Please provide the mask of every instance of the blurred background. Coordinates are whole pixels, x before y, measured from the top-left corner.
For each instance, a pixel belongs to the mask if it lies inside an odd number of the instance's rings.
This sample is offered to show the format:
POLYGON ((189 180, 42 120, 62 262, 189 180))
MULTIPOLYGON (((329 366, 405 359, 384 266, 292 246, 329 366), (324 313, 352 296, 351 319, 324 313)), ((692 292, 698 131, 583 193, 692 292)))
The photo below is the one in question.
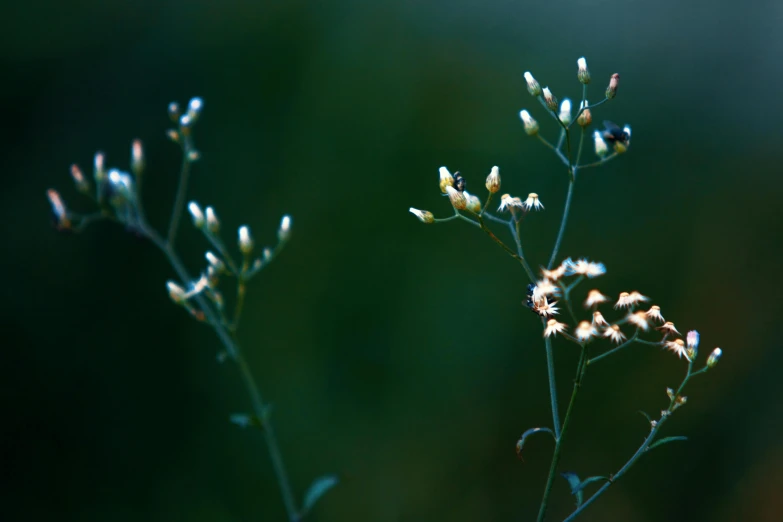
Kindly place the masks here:
MULTIPOLYGON (((716 345, 724 349, 722 363, 687 389, 688 402, 665 427, 664 435, 688 435, 689 442, 666 445, 644 459, 580 518, 593 521, 782 520, 778 488, 783 481, 779 262, 782 227, 779 131, 783 3, 578 1, 568 5, 500 1, 189 2, 35 2, 16 5, 2 22, 3 184, 0 223, 4 241, 1 314, 3 520, 233 521, 286 519, 260 433, 230 425, 228 414, 250 409, 234 365, 215 361, 220 347, 214 333, 171 304, 163 284, 175 276, 158 251, 118 226, 103 222, 76 236, 53 229, 44 191, 56 187, 74 211, 92 208, 73 188, 67 169, 75 161, 88 173, 96 149, 106 152, 108 165, 127 169, 131 139, 143 139, 148 167, 144 195, 150 222, 165 228, 176 184, 180 153, 166 138, 168 102, 201 95, 206 107, 194 134, 203 159, 195 165, 189 198, 215 207, 231 244, 238 225, 249 224, 259 245, 273 244, 281 215, 293 215, 293 238, 283 253, 250 287, 240 339, 273 414, 293 484, 300 496, 315 476, 335 471, 344 481, 315 507, 313 521, 525 521, 534 520, 554 444, 545 437, 531 439, 521 462, 514 451, 518 436, 529 427, 551 425, 540 324, 523 305, 526 279, 522 269, 479 231, 462 222, 425 226, 407 212, 410 205, 446 217, 452 210, 437 188, 438 166, 463 173, 470 191, 485 197, 483 182, 493 164, 500 167, 504 193, 538 193, 547 209, 527 219, 523 231, 526 254, 537 267, 551 251, 567 187, 566 173, 552 153, 524 133, 517 111, 528 107, 551 140, 558 131, 525 89, 522 73, 528 69, 560 98, 579 96, 575 59, 586 55, 593 78, 587 99, 598 101, 612 72, 622 74, 618 97, 594 112, 595 124, 606 118, 634 128, 629 154, 580 176, 562 254, 604 261, 609 273, 594 284, 612 296, 633 288, 651 296, 681 331, 700 330, 702 358, 716 345)), ((589 371, 560 467, 584 476, 616 473, 650 429, 638 410, 654 413, 667 406, 665 387, 679 383, 687 365, 668 353, 637 345, 589 371)), ((562 412, 565 408, 578 353, 572 344, 554 342, 562 412)), ((186 221, 178 244, 191 272, 200 271, 207 244, 186 221)), ((557 479, 548 519, 561 521, 574 507, 564 480, 557 479)))

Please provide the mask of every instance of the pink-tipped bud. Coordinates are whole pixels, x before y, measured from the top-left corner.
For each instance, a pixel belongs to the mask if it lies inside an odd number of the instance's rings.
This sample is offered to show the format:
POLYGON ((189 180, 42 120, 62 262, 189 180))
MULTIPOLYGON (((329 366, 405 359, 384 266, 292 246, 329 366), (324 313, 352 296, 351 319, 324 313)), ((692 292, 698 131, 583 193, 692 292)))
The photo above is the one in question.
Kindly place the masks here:
POLYGON ((618 73, 616 73, 611 76, 610 81, 605 94, 607 99, 611 99, 615 98, 617 91, 619 83, 619 79, 620 77, 618 73))
POLYGON ((62 199, 57 191, 52 189, 47 190, 47 194, 52 210, 52 212, 56 220, 56 227, 60 230, 71 229, 71 223, 67 213, 66 207, 62 199))
POLYGON ((131 152, 131 169, 135 176, 140 176, 144 170, 145 164, 142 144, 139 139, 135 139, 132 143, 131 152))
POLYGON ((588 127, 592 122, 592 116, 587 100, 584 100, 580 105, 581 111, 577 119, 577 124, 584 128, 588 127))
POLYGON ((558 109, 558 100, 547 86, 542 90, 542 94, 546 105, 551 111, 556 112, 558 109))
POLYGON ((97 183, 101 183, 107 180, 108 175, 105 169, 104 160, 105 158, 103 152, 97 152, 94 157, 94 178, 97 183))

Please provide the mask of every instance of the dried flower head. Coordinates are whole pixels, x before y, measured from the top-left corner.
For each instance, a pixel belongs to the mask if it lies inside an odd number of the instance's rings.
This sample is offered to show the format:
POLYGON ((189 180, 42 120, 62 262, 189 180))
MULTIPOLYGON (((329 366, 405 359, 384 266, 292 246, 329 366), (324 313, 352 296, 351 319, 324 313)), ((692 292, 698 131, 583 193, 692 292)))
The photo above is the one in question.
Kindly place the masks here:
POLYGON ((663 325, 656 328, 658 330, 660 330, 667 334, 672 334, 681 335, 679 331, 678 332, 674 325, 671 321, 666 321, 663 325))
POLYGON ((666 342, 665 347, 676 354, 680 357, 685 356, 688 360, 687 352, 685 346, 685 342, 681 339, 674 339, 676 340, 666 342))
POLYGON ((589 292, 586 300, 584 304, 585 308, 589 308, 608 301, 609 297, 603 294, 597 289, 594 289, 589 292))
POLYGON ((660 310, 660 307, 656 305, 652 305, 650 309, 646 313, 647 317, 654 321, 665 322, 660 310))
POLYGON ((576 261, 571 263, 568 271, 569 275, 572 274, 584 275, 590 278, 596 277, 606 273, 605 265, 601 263, 590 262, 585 259, 579 259, 576 261))
POLYGON ((649 328, 649 324, 647 320, 646 312, 642 311, 638 311, 628 315, 627 318, 628 322, 635 325, 638 328, 645 331, 649 328))
POLYGON ((516 197, 512 197, 508 194, 501 195, 501 203, 499 207, 498 206, 498 211, 505 211, 515 207, 518 208, 524 208, 523 203, 520 198, 516 197))
POLYGON ((538 210, 540 209, 544 209, 543 205, 540 201, 537 193, 530 193, 527 198, 522 205, 524 209, 528 211, 532 209, 538 210))
POLYGON ((609 327, 603 332, 603 336, 609 338, 613 342, 618 344, 626 339, 625 335, 617 324, 614 324, 609 327))
POLYGON ((575 331, 576 336, 578 340, 583 342, 588 340, 594 336, 597 335, 597 331, 590 322, 586 321, 581 321, 575 331))
POLYGON ((561 263, 558 267, 552 270, 549 270, 543 267, 541 268, 541 272, 544 278, 548 279, 552 281, 556 281, 560 278, 566 273, 567 269, 566 265, 561 263))
POLYGON ((547 323, 544 333, 544 337, 549 337, 561 332, 565 331, 567 324, 561 323, 554 319, 549 319, 547 323))
POLYGON ((641 302, 647 301, 650 299, 636 291, 628 293, 629 292, 622 292, 619 296, 617 303, 615 304, 615 308, 629 308, 641 302))
POLYGON ((592 324, 595 326, 600 327, 604 327, 608 326, 608 323, 600 311, 595 311, 593 314, 592 324))

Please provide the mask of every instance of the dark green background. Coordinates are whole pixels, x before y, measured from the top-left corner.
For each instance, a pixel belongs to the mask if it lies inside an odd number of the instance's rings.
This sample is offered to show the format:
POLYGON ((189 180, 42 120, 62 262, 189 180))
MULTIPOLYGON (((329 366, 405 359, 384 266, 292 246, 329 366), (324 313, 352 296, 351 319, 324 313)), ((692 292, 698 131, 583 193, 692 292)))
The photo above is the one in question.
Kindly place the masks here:
MULTIPOLYGON (((559 96, 579 96, 575 59, 585 54, 594 78, 588 98, 598 100, 611 73, 622 74, 619 97, 594 115, 633 125, 633 143, 628 155, 580 177, 563 254, 602 260, 610 271, 598 284, 609 295, 636 288, 654 299, 681 330, 700 329, 703 355, 718 344, 725 352, 720 365, 688 389, 689 401, 663 431, 691 439, 665 447, 644 459, 582 518, 597 521, 781 520, 779 491, 783 478, 780 327, 781 141, 781 2, 584 1, 567 3, 487 2, 187 2, 26 2, 7 8, 0 33, 2 128, 2 362, 2 519, 7 520, 281 521, 285 516, 261 437, 228 424, 227 414, 249 408, 234 367, 215 363, 218 340, 169 301, 163 283, 174 275, 156 250, 113 225, 103 223, 77 236, 56 233, 50 225, 45 190, 56 186, 74 209, 88 210, 67 177, 72 161, 88 169, 94 150, 106 151, 109 165, 126 168, 131 138, 144 139, 149 165, 145 196, 152 223, 165 225, 176 181, 179 152, 165 137, 167 102, 201 95, 206 105, 195 135, 204 160, 194 170, 190 197, 216 207, 230 240, 237 225, 250 224, 258 243, 271 243, 281 214, 293 214, 295 236, 280 258, 251 287, 240 338, 269 401, 295 487, 301 493, 315 475, 337 471, 345 481, 315 508, 317 521, 526 521, 534 518, 553 444, 544 438, 532 439, 522 464, 513 452, 517 438, 527 427, 550 424, 540 326, 523 306, 525 278, 518 265, 478 231, 460 222, 425 227, 406 212, 410 205, 447 216, 451 208, 436 189, 439 165, 461 171, 476 194, 493 164, 501 168, 504 193, 538 192, 547 209, 524 224, 524 242, 532 263, 541 264, 552 245, 567 186, 564 171, 550 152, 525 135, 516 113, 530 107, 549 137, 557 131, 525 90, 521 72, 529 69, 559 96)), ((667 353, 639 346, 590 371, 561 467, 585 475, 616 472, 649 429, 637 410, 657 411, 666 405, 664 388, 678 383, 686 364, 667 353)), ((554 343, 563 410, 577 354, 572 344, 554 343)), ((205 243, 186 223, 179 243, 192 271, 200 270, 205 243)), ((573 508, 564 481, 555 483, 550 520, 560 520, 573 508)))

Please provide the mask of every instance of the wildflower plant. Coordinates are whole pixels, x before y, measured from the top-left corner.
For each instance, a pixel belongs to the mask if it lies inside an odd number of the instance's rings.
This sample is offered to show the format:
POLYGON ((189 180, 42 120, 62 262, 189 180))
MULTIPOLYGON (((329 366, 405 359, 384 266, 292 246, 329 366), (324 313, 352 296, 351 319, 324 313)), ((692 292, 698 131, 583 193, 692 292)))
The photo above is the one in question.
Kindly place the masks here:
POLYGON ((517 455, 521 454, 529 436, 545 432, 554 439, 555 445, 537 518, 541 522, 546 518, 550 494, 558 474, 565 478, 577 505, 565 521, 573 520, 623 476, 644 455, 665 443, 686 439, 681 436, 661 436, 662 427, 674 413, 686 403, 685 388, 691 379, 706 372, 717 364, 722 354, 721 348, 715 348, 702 364, 698 364, 700 337, 696 330, 689 331, 684 339, 673 323, 665 320, 660 307, 638 291, 622 292, 615 301, 597 289, 589 290, 583 303, 584 312, 573 297, 577 287, 607 273, 604 264, 583 258, 578 259, 566 258, 556 265, 567 224, 576 181, 582 170, 598 167, 628 152, 632 129, 604 121, 604 130, 594 130, 591 135, 596 159, 583 162, 594 110, 617 96, 619 74, 612 75, 600 101, 590 105, 587 100, 587 89, 592 79, 583 56, 577 60, 577 79, 581 85, 581 98, 575 115, 570 100, 566 98, 560 104, 550 88, 541 86, 529 71, 524 73, 528 91, 542 106, 545 113, 555 121, 558 129, 557 140, 551 141, 542 136, 539 123, 528 110, 521 110, 520 117, 526 134, 538 140, 551 150, 563 165, 569 182, 558 232, 548 262, 535 272, 524 252, 522 228, 529 213, 544 210, 544 205, 538 194, 532 192, 525 198, 501 194, 497 212, 493 212, 493 200, 501 189, 500 168, 493 166, 485 181, 486 195, 483 204, 478 196, 468 192, 465 177, 442 166, 439 171, 439 187, 451 203, 453 215, 437 219, 431 212, 410 208, 411 212, 423 223, 430 224, 458 221, 466 222, 482 231, 520 264, 529 281, 524 302, 540 321, 547 364, 552 427, 532 427, 523 432, 516 445, 517 455), (667 399, 658 416, 645 414, 649 430, 640 446, 619 470, 607 476, 589 476, 583 479, 574 472, 560 470, 560 459, 578 396, 588 369, 634 344, 652 346, 670 351, 687 364, 683 380, 675 387, 666 389, 667 399), (553 342, 555 338, 577 345, 580 351, 572 391, 565 415, 561 420, 553 359, 553 342), (490 226, 507 231, 514 243, 509 244, 500 238, 490 226), (569 318, 561 322, 558 318, 564 315, 569 318))
POLYGON ((162 234, 147 221, 142 200, 142 185, 147 171, 141 140, 131 142, 130 172, 106 167, 104 153, 95 153, 91 183, 78 165, 71 165, 70 173, 77 190, 89 199, 96 209, 86 214, 74 213, 66 206, 59 192, 50 188, 47 193, 57 229, 80 232, 94 222, 108 220, 124 226, 129 232, 146 239, 156 246, 168 261, 177 278, 165 284, 170 299, 198 321, 212 328, 222 346, 218 356, 220 362, 228 360, 236 363, 251 404, 251 413, 235 413, 229 417, 231 422, 243 428, 257 428, 265 443, 279 487, 289 522, 302 521, 321 496, 338 483, 335 475, 326 475, 316 479, 305 493, 301 504, 296 501, 272 424, 270 404, 262 398, 259 387, 243 354, 237 334, 243 310, 248 282, 276 258, 291 236, 291 216, 283 216, 277 231, 277 241, 273 246, 257 249, 249 227, 244 225, 237 228, 237 254, 223 240, 221 234, 222 225, 214 208, 209 206, 203 209, 196 201, 186 203, 188 183, 192 167, 201 156, 194 143, 193 129, 201 117, 204 102, 199 98, 192 98, 184 112, 176 102, 168 106, 169 118, 176 128, 167 131, 168 137, 182 149, 182 159, 179 181, 167 230, 162 234), (205 267, 198 278, 191 277, 176 249, 176 241, 186 207, 193 225, 204 237, 212 250, 205 251, 205 267), (234 301, 232 309, 227 306, 221 289, 227 279, 234 287, 234 301))

